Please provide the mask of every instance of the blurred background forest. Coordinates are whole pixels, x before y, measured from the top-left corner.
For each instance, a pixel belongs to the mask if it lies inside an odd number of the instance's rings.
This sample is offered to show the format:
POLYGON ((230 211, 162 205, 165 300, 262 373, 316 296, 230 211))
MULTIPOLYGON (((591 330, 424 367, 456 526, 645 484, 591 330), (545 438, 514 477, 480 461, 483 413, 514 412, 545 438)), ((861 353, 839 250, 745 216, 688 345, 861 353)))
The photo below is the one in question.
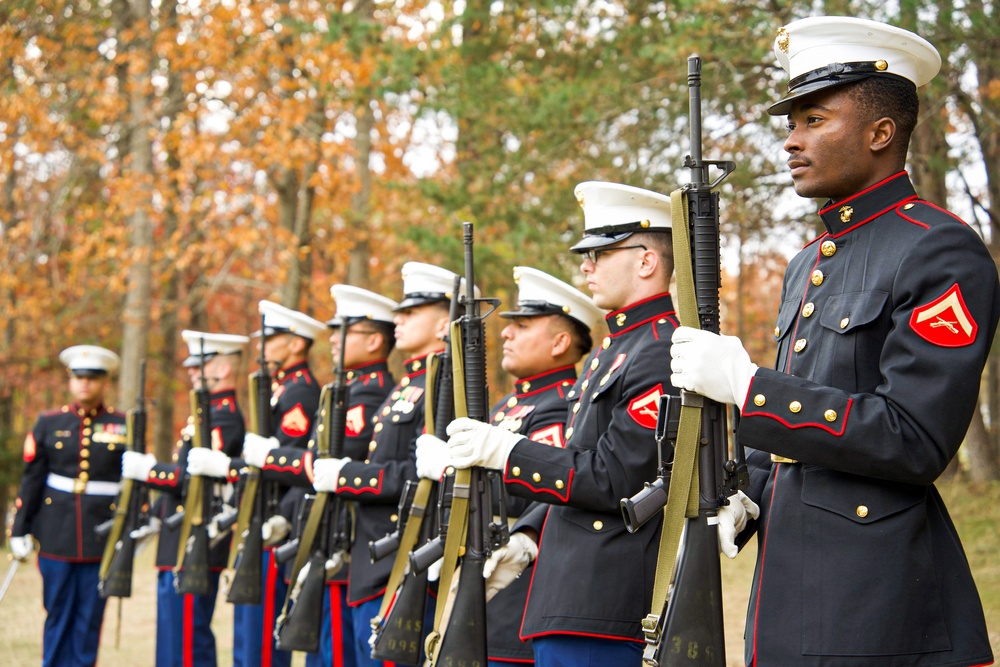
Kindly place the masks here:
MULTIPOLYGON (((668 193, 687 179, 687 56, 696 53, 704 58, 705 159, 734 159, 739 169, 721 187, 724 259, 723 329, 746 339, 756 362, 769 363, 782 272, 791 254, 817 232, 816 203, 792 194, 781 147, 785 120, 765 113, 786 83, 770 52, 775 30, 792 19, 825 13, 879 19, 916 31, 937 45, 945 61, 942 72, 922 93, 921 118, 908 165, 921 196, 956 211, 981 233, 997 258, 1000 241, 1000 34, 995 0, 796 1, 778 0, 632 2, 569 0, 424 2, 420 1, 222 0, 2 0, 0 18, 0 506, 6 507, 19 477, 22 438, 40 410, 66 401, 65 375, 57 353, 71 344, 100 344, 123 355, 115 405, 126 410, 137 400, 139 359, 147 359, 146 395, 152 399, 150 448, 165 460, 187 415, 181 329, 247 334, 259 327, 256 303, 267 298, 326 320, 334 313, 330 284, 344 282, 401 298, 401 263, 415 259, 462 271, 461 221, 475 222, 477 281, 485 294, 513 303, 512 265, 531 265, 572 282, 578 275, 578 258, 565 251, 583 229, 573 187, 582 180, 610 180, 668 193)), ((964 474, 979 479, 1000 479, 998 363, 994 357, 983 378, 982 405, 963 448, 964 474)), ((500 320, 489 321, 492 396, 503 395, 509 383, 498 367, 500 320)), ((314 349, 312 365, 323 382, 333 374, 325 340, 314 349)))

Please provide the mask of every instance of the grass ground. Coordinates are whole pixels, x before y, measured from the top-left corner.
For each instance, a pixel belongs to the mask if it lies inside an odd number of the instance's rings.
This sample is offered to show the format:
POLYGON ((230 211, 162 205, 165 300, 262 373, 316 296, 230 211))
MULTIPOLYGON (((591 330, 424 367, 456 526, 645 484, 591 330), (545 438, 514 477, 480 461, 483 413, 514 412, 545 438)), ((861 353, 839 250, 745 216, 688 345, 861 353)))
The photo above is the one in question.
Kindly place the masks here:
MULTIPOLYGON (((959 530, 981 594, 994 653, 1000 657, 1000 556, 1000 483, 976 486, 960 483, 945 483, 939 487, 959 530)), ((132 598, 122 600, 120 622, 117 599, 112 599, 107 606, 99 662, 102 667, 144 667, 153 665, 155 634, 155 577, 150 550, 146 550, 136 564, 132 598)), ((31 667, 41 663, 41 642, 44 614, 41 604, 41 581, 34 561, 21 565, 0 607, 0 662, 7 667, 31 667)), ((752 544, 734 560, 722 559, 728 666, 741 666, 744 617, 755 558, 752 544)), ((218 646, 220 667, 231 666, 233 607, 220 598, 213 623, 218 646)), ((296 654, 293 666, 304 665, 304 654, 296 654)))

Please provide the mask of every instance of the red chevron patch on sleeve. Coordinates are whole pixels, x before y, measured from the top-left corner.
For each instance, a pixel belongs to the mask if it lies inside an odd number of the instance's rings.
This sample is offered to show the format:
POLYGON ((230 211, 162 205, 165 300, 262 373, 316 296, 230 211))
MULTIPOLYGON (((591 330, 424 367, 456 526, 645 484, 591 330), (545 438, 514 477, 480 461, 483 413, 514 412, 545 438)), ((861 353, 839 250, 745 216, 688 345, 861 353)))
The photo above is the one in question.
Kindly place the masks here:
POLYGON ((287 435, 293 437, 301 437, 309 432, 310 422, 310 418, 305 412, 301 404, 296 404, 294 407, 283 415, 280 425, 281 430, 287 435))
POLYGON ((630 402, 628 408, 628 413, 639 425, 652 430, 656 429, 656 424, 658 416, 659 398, 663 393, 662 388, 662 384, 658 384, 645 393, 630 402))
POLYGON ((23 460, 26 462, 30 462, 34 460, 37 450, 37 445, 32 433, 30 433, 26 436, 23 448, 23 460))
POLYGON ((941 296, 933 301, 914 310, 910 319, 910 325, 914 332, 932 344, 943 347, 959 347, 966 346, 974 342, 978 331, 978 327, 967 307, 957 282, 941 296))
POLYGON ((366 425, 365 414, 365 408, 364 404, 359 404, 347 410, 346 415, 345 433, 347 437, 357 437, 364 429, 366 425))
POLYGON ((537 430, 528 435, 530 440, 561 448, 565 448, 565 442, 563 426, 561 423, 557 423, 537 430))

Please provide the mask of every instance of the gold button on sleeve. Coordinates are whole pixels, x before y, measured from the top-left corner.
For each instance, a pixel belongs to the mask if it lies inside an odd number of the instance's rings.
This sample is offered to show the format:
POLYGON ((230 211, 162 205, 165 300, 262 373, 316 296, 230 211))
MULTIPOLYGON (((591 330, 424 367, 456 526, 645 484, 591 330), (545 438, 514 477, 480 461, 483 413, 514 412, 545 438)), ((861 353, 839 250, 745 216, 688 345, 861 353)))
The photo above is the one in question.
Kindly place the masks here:
POLYGON ((829 422, 835 422, 838 416, 837 412, 831 409, 827 409, 824 414, 824 418, 829 422))
POLYGON ((754 396, 753 401, 755 405, 759 407, 765 405, 766 401, 766 397, 762 394, 758 394, 754 396))
POLYGON ((797 401, 794 401, 789 404, 789 409, 792 413, 796 413, 800 412, 802 408, 801 403, 797 401))
POLYGON ((863 505, 859 505, 856 510, 857 517, 864 518, 868 516, 869 510, 868 506, 863 505))
POLYGON ((536 481, 536 483, 541 481, 541 475, 537 472, 532 474, 532 478, 535 483, 536 481))
POLYGON ((511 475, 515 477, 519 477, 521 473, 521 470, 519 466, 513 466, 511 469, 511 475))
POLYGON ((563 489, 565 485, 563 481, 561 480, 556 480, 555 485, 556 488, 561 490, 562 489, 563 489))

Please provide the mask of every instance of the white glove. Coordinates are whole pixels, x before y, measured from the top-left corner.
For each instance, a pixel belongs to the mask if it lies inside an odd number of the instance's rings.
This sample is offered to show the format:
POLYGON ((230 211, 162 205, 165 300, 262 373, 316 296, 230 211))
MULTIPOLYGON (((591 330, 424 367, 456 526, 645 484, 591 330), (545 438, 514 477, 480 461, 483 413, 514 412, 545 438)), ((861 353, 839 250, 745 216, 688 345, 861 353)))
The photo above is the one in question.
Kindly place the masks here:
POLYGON ((450 464, 448 444, 432 434, 422 434, 416 440, 416 472, 419 477, 437 481, 441 479, 446 469, 450 464))
POLYGON ((427 569, 427 573, 428 581, 432 582, 440 580, 440 574, 443 567, 443 557, 433 562, 427 569))
POLYGON ((345 552, 337 551, 325 562, 325 578, 328 580, 339 572, 345 564, 344 557, 345 552))
POLYGON ((729 496, 729 504, 718 508, 718 536, 720 551, 731 559, 736 557, 739 550, 735 542, 735 538, 746 526, 749 516, 754 519, 759 518, 759 507, 741 491, 729 496))
POLYGON ((675 330, 671 339, 671 383, 676 387, 694 392, 718 402, 734 404, 742 410, 752 379, 758 367, 752 363, 739 338, 721 335, 683 326, 675 330))
POLYGON ((510 452, 522 436, 502 428, 467 418, 460 418, 451 422, 447 427, 449 451, 452 465, 457 468, 467 468, 477 466, 494 469, 505 470, 510 452))
POLYGON ((324 459, 315 459, 312 464, 313 468, 313 487, 318 492, 334 492, 338 487, 340 472, 344 465, 352 459, 344 458, 339 459, 329 458, 324 459))
POLYGON ((161 527, 161 520, 155 517, 151 517, 148 523, 130 532, 129 536, 135 541, 134 557, 138 557, 152 541, 150 538, 158 533, 161 527))
POLYGON ((243 457, 248 465, 258 468, 263 468, 266 462, 267 456, 270 451, 279 446, 278 438, 270 437, 266 438, 254 433, 247 432, 245 435, 243 447, 243 457))
POLYGON ((34 543, 30 534, 23 536, 11 536, 8 541, 13 558, 19 561, 25 561, 30 556, 34 549, 34 543))
POLYGON ((483 575, 486 580, 486 601, 490 600, 500 591, 512 583, 537 556, 537 545, 532 539, 522 532, 517 532, 510 535, 508 543, 494 551, 484 565, 483 575))
POLYGON ((231 459, 222 452, 205 447, 194 447, 189 450, 187 457, 187 474, 192 475, 226 478, 229 474, 231 459))
POLYGON ((150 472, 156 463, 156 459, 154 455, 130 451, 125 451, 122 457, 122 478, 143 482, 147 481, 150 472))
POLYGON ((281 515, 275 515, 268 519, 261 527, 261 534, 264 546, 273 546, 279 543, 287 537, 291 530, 291 523, 281 515))

